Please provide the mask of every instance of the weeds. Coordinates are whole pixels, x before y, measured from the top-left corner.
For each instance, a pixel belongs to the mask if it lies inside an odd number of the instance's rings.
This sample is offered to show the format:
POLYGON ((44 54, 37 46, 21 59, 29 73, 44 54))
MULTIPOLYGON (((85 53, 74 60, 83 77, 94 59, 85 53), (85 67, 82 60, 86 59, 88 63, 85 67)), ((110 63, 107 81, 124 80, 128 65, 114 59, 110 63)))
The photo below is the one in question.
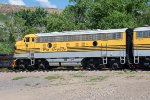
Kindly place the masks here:
POLYGON ((93 82, 102 81, 106 79, 107 78, 109 77, 107 76, 99 76, 95 77, 90 78, 90 80, 88 81, 93 82))
POLYGON ((16 77, 11 80, 20 80, 28 77, 24 77, 22 76, 20 77, 16 77))
POLYGON ((45 79, 50 80, 63 79, 61 76, 49 76, 45 77, 45 79))
POLYGON ((85 77, 86 72, 78 72, 74 74, 73 77, 85 77))

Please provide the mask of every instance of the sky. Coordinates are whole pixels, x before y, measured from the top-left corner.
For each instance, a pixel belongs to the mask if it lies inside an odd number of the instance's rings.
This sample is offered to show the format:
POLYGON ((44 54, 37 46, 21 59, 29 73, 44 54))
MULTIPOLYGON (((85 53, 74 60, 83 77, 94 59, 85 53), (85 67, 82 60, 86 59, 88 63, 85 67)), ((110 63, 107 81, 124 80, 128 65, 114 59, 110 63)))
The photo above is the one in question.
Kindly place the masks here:
POLYGON ((40 6, 41 7, 56 8, 63 9, 69 4, 69 0, 0 0, 0 3, 6 4, 17 5, 30 6, 30 7, 34 6, 38 6, 39 7, 40 6))

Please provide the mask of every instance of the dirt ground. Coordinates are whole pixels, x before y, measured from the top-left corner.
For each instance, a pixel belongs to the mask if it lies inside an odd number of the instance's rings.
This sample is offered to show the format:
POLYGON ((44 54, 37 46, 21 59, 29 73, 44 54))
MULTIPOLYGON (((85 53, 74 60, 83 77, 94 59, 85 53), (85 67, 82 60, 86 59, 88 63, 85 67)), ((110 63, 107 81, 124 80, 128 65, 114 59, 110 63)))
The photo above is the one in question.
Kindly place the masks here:
POLYGON ((125 71, 127 72, 121 71, 52 71, 48 72, 17 72, 19 73, 11 72, 0 72, 0 100, 150 100, 150 71, 136 71, 138 72, 132 71, 125 71))

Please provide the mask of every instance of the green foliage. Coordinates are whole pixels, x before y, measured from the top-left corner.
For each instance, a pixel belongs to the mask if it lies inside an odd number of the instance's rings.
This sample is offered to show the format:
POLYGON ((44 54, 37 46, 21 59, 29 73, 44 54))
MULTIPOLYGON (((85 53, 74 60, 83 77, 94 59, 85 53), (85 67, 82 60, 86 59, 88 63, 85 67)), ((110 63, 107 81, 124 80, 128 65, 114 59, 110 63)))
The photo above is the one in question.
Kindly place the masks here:
POLYGON ((78 72, 74 74, 73 73, 73 77, 77 77, 78 78, 82 77, 86 77, 85 73, 86 75, 86 72, 78 72))
POLYGON ((88 23, 87 24, 89 28, 103 28, 101 29, 116 28, 133 27, 141 26, 145 23, 141 24, 141 22, 139 22, 139 18, 149 9, 150 9, 147 5, 147 4, 146 0, 125 0, 127 1, 119 0, 96 0, 95 4, 94 2, 87 14, 88 23))
POLYGON ((45 17, 46 19, 48 12, 47 14, 47 10, 46 12, 45 10, 41 8, 37 8, 35 11, 27 10, 21 10, 18 12, 14 14, 19 17, 20 17, 25 20, 26 20, 25 25, 28 26, 34 26, 32 27, 37 26, 42 26, 46 24, 45 17))
POLYGON ((20 80, 28 77, 21 76, 20 77, 16 77, 11 80, 20 80))
POLYGON ((46 28, 48 32, 53 31, 66 31, 73 30, 75 26, 73 22, 69 21, 65 16, 61 14, 62 15, 56 14, 50 14, 52 15, 48 17, 47 22, 48 23, 46 28))
POLYGON ((26 29, 26 26, 23 24, 25 24, 25 20, 24 20, 21 18, 14 15, 9 16, 9 19, 5 22, 3 30, 4 29, 7 35, 8 33, 9 35, 9 41, 14 42, 16 41, 14 40, 18 40, 22 38, 26 29))
POLYGON ((5 22, 8 18, 7 14, 5 13, 0 12, 0 22, 3 22, 1 23, 5 22))
POLYGON ((0 42, 0 54, 12 54, 14 51, 14 43, 4 42, 0 42))
POLYGON ((146 12, 141 16, 140 16, 138 21, 137 22, 142 24, 143 25, 149 25, 150 27, 150 19, 149 21, 150 17, 150 10, 146 12))
POLYGON ((117 27, 121 28, 128 27, 133 28, 137 26, 134 19, 133 19, 131 15, 123 13, 121 13, 117 11, 113 11, 110 15, 110 16, 105 17, 100 21, 98 23, 98 27, 100 27, 102 29, 119 28, 117 27))
POLYGON ((48 76, 46 77, 45 78, 45 79, 50 80, 63 79, 63 77, 59 76, 48 76))
POLYGON ((92 78, 88 81, 91 82, 97 82, 105 80, 110 76, 97 76, 95 77, 90 77, 92 78))

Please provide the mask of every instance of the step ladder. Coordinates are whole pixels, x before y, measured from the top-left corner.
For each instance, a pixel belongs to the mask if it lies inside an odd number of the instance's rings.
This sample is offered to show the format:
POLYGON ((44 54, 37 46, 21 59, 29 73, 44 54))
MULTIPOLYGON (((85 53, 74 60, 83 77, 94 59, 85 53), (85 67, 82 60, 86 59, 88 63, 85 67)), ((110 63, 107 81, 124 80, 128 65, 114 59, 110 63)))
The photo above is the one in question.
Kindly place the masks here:
POLYGON ((139 64, 139 54, 138 49, 137 51, 135 46, 134 49, 134 64, 139 64))
POLYGON ((121 64, 125 64, 126 62, 126 57, 125 50, 120 47, 120 62, 121 64))

